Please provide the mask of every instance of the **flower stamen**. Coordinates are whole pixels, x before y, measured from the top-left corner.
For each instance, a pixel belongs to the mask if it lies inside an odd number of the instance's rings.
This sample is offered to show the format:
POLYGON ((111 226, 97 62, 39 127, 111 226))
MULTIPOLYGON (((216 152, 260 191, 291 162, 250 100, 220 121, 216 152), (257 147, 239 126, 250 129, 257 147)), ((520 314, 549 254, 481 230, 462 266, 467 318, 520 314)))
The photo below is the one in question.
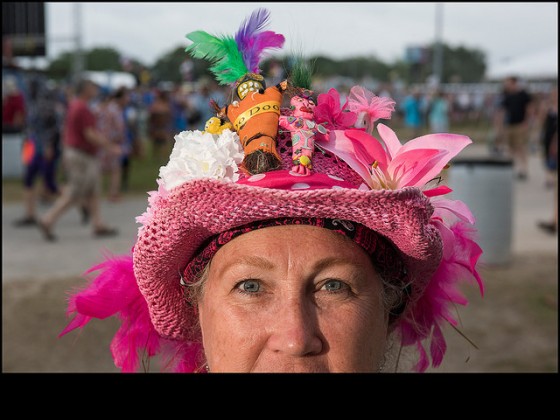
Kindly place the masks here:
POLYGON ((371 173, 372 179, 378 183, 381 189, 389 189, 387 180, 385 175, 381 170, 379 167, 379 162, 375 160, 371 166, 371 173))

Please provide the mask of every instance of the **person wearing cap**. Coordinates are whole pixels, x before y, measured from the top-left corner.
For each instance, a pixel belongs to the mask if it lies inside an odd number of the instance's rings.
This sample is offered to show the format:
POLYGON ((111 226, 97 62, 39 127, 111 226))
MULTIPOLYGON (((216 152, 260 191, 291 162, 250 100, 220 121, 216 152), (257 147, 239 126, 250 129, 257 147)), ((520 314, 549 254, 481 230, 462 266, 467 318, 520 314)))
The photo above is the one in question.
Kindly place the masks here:
MULTIPOLYGON (((377 372, 390 370, 388 361, 398 360, 402 347, 411 347, 419 354, 414 370, 421 371, 441 363, 446 350, 443 328, 447 323, 457 329, 454 307, 468 303, 458 287, 463 280, 478 283, 482 294, 483 284, 476 267, 482 251, 475 241, 475 221, 466 204, 443 197, 452 190, 441 183, 440 172, 471 141, 467 136, 448 134, 427 135, 402 144, 390 127, 377 123, 378 138, 356 125, 357 115, 343 119, 340 104, 331 99, 339 92, 318 95, 316 113, 329 122, 329 133, 315 138, 310 172, 293 172, 293 131, 281 130, 276 140, 282 167, 254 175, 243 168, 244 154, 240 135, 228 128, 217 134, 195 130, 178 133, 168 163, 159 170, 158 190, 149 193, 147 210, 135 220, 141 224, 133 250, 128 255, 110 256, 88 271, 98 273, 83 290, 72 293, 66 313, 74 316, 60 336, 85 326, 91 319, 117 316, 122 322, 110 346, 116 366, 128 373, 150 365, 148 358, 159 356, 162 370, 174 372, 377 372)), ((353 88, 343 109, 364 114, 370 129, 376 120, 390 116, 394 102, 380 99, 364 88, 353 88)), ((282 108, 281 115, 290 115, 291 110, 282 108)))

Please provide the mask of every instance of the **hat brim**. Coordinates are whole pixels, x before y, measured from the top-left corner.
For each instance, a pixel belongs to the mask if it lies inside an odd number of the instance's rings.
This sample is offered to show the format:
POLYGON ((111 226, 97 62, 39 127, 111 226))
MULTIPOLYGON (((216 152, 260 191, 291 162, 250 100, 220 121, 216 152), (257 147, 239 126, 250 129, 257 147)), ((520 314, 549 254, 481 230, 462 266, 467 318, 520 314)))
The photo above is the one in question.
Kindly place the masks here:
POLYGON ((429 200, 418 188, 410 187, 394 190, 327 189, 303 190, 281 190, 251 186, 211 179, 201 179, 186 183, 172 190, 166 200, 165 204, 156 210, 151 221, 141 230, 134 248, 134 271, 140 289, 147 301, 152 321, 158 333, 167 338, 186 340, 195 321, 188 318, 185 299, 180 280, 181 273, 205 241, 220 232, 256 221, 284 217, 310 217, 348 220, 362 224, 384 236, 392 242, 402 257, 412 281, 425 284, 440 264, 442 253, 442 242, 437 228, 429 222, 434 209, 429 200))

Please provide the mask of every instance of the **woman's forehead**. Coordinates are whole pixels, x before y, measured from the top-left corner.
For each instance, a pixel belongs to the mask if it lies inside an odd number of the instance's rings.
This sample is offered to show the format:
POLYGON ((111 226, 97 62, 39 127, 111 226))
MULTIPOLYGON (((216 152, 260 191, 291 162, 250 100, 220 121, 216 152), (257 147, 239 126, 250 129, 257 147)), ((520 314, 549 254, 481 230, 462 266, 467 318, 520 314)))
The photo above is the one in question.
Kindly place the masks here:
POLYGON ((215 257, 224 258, 236 258, 241 255, 245 256, 253 254, 265 257, 273 258, 287 252, 305 255, 307 259, 324 257, 331 255, 353 257, 363 257, 369 259, 364 250, 352 240, 341 234, 326 228, 302 224, 298 225, 274 226, 257 229, 243 234, 230 241, 217 252, 215 257))

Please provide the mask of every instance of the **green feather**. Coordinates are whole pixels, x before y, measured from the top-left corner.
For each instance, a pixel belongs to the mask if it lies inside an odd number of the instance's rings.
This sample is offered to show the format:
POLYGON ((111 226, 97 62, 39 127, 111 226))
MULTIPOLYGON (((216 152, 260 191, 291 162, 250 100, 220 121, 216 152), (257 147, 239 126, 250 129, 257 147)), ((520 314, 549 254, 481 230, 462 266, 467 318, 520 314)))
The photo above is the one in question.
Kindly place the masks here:
POLYGON ((230 36, 217 37, 209 34, 203 31, 194 31, 185 36, 194 43, 184 50, 196 58, 208 60, 211 64, 210 70, 216 76, 216 80, 221 84, 232 84, 245 74, 249 72, 243 60, 243 56, 239 50, 234 38, 230 36))
POLYGON ((223 43, 225 51, 224 57, 209 69, 216 74, 218 82, 221 84, 229 84, 234 83, 238 79, 249 72, 242 55, 234 38, 229 36, 223 39, 223 43))
POLYGON ((222 40, 203 31, 195 31, 186 35, 186 38, 194 42, 184 50, 190 54, 195 58, 206 59, 210 61, 220 60, 224 56, 225 52, 222 40))

